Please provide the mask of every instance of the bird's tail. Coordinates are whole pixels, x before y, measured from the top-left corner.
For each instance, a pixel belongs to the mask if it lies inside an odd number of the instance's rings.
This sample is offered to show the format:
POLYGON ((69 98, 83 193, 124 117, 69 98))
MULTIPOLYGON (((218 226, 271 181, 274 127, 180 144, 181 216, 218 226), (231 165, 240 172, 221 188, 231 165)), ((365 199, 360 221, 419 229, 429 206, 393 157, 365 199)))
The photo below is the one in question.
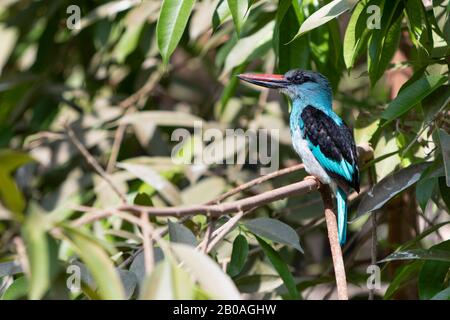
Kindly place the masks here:
POLYGON ((338 187, 336 192, 337 206, 337 214, 338 234, 339 242, 341 246, 345 244, 346 240, 347 226, 347 194, 342 189, 338 187))

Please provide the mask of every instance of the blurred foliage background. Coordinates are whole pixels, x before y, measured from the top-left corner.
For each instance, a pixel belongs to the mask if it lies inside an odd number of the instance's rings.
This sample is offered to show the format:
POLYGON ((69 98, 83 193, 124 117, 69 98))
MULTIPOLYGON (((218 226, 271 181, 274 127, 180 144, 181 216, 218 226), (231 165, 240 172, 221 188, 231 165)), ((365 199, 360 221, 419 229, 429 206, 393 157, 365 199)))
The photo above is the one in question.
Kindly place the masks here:
MULTIPOLYGON (((280 168, 300 162, 291 147, 288 123, 289 102, 276 93, 259 90, 238 82, 236 75, 243 72, 283 73, 294 68, 318 70, 329 78, 334 89, 334 109, 353 128, 357 144, 370 143, 374 149, 374 158, 362 166, 362 193, 351 195, 350 218, 360 217, 349 225, 349 241, 343 249, 351 299, 449 299, 450 223, 449 49, 450 37, 449 0, 363 0, 359 1, 275 0, 148 0, 90 1, 40 0, 0 0, 0 295, 2 299, 177 299, 249 298, 262 299, 325 299, 337 297, 319 193, 281 200, 248 213, 207 255, 194 249, 206 236, 210 220, 200 214, 189 219, 150 218, 150 224, 163 238, 153 242, 155 266, 148 271, 142 246, 143 224, 113 210, 122 200, 73 144, 73 134, 101 166, 128 203, 152 206, 172 206, 207 203, 232 188, 259 176, 262 165, 219 164, 245 149, 245 141, 231 154, 218 152, 228 142, 219 138, 209 142, 194 134, 181 142, 171 135, 179 127, 193 133, 197 120, 206 128, 278 129, 280 168), (369 294, 367 268, 375 259, 381 263, 381 285, 369 294), (215 155, 215 164, 193 161, 203 153, 215 155)), ((264 192, 303 179, 304 172, 296 172, 256 186, 231 197, 228 201, 264 192)), ((225 215, 214 223, 219 227, 231 217, 225 215)))

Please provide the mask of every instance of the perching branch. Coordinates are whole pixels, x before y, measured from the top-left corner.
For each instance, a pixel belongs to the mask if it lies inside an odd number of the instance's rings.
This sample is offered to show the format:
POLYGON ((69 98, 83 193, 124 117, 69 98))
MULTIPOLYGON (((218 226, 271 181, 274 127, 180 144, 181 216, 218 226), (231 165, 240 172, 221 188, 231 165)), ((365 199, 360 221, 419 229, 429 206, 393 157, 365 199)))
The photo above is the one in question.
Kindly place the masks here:
POLYGON ((212 217, 217 217, 226 214, 249 210, 255 207, 260 207, 266 204, 292 196, 301 195, 317 190, 319 187, 318 183, 312 180, 305 180, 269 191, 250 197, 227 203, 211 205, 198 205, 174 207, 150 207, 134 205, 119 205, 116 209, 120 211, 127 211, 135 214, 146 213, 149 215, 158 216, 169 216, 180 217, 198 214, 208 214, 212 217))
POLYGON ((332 257, 336 281, 338 298, 340 300, 348 300, 347 284, 346 280, 346 276, 342 253, 338 238, 338 232, 336 215, 334 212, 334 207, 329 186, 327 185, 321 185, 320 190, 325 210, 325 216, 327 227, 328 236, 332 257))

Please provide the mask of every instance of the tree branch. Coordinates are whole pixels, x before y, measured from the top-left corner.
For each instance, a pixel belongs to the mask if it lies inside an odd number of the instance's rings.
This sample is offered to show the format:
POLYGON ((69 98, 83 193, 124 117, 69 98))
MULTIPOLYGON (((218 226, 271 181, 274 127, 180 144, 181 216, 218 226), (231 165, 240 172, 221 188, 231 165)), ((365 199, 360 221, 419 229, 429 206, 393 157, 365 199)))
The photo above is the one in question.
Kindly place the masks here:
POLYGON ((333 209, 334 207, 329 186, 327 185, 321 185, 320 190, 325 210, 325 218, 332 257, 336 281, 338 298, 340 300, 348 300, 347 284, 344 264, 341 249, 338 238, 338 234, 337 221, 336 216, 333 209))
POLYGON ((292 196, 304 194, 318 190, 319 186, 317 182, 312 180, 305 180, 269 191, 250 197, 227 203, 211 205, 198 205, 174 207, 150 207, 134 205, 119 205, 116 209, 120 211, 126 211, 138 214, 144 212, 150 215, 159 216, 171 216, 180 217, 197 214, 209 214, 213 217, 217 217, 226 214, 249 210, 255 207, 259 207, 272 202, 292 196))
POLYGON ((258 178, 252 180, 246 183, 242 184, 235 188, 230 190, 213 200, 208 202, 207 204, 213 204, 221 202, 227 198, 240 192, 248 189, 254 186, 274 178, 303 169, 304 165, 302 163, 293 166, 276 171, 258 178))

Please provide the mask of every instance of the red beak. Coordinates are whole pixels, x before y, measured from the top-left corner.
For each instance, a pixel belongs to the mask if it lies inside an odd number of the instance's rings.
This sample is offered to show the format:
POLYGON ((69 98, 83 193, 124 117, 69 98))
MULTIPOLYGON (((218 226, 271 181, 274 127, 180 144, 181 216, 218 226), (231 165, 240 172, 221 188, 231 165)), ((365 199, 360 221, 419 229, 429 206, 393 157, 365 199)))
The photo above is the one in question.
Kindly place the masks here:
POLYGON ((260 86, 276 89, 285 88, 289 83, 284 76, 285 75, 271 74, 239 74, 238 78, 247 82, 260 86))

